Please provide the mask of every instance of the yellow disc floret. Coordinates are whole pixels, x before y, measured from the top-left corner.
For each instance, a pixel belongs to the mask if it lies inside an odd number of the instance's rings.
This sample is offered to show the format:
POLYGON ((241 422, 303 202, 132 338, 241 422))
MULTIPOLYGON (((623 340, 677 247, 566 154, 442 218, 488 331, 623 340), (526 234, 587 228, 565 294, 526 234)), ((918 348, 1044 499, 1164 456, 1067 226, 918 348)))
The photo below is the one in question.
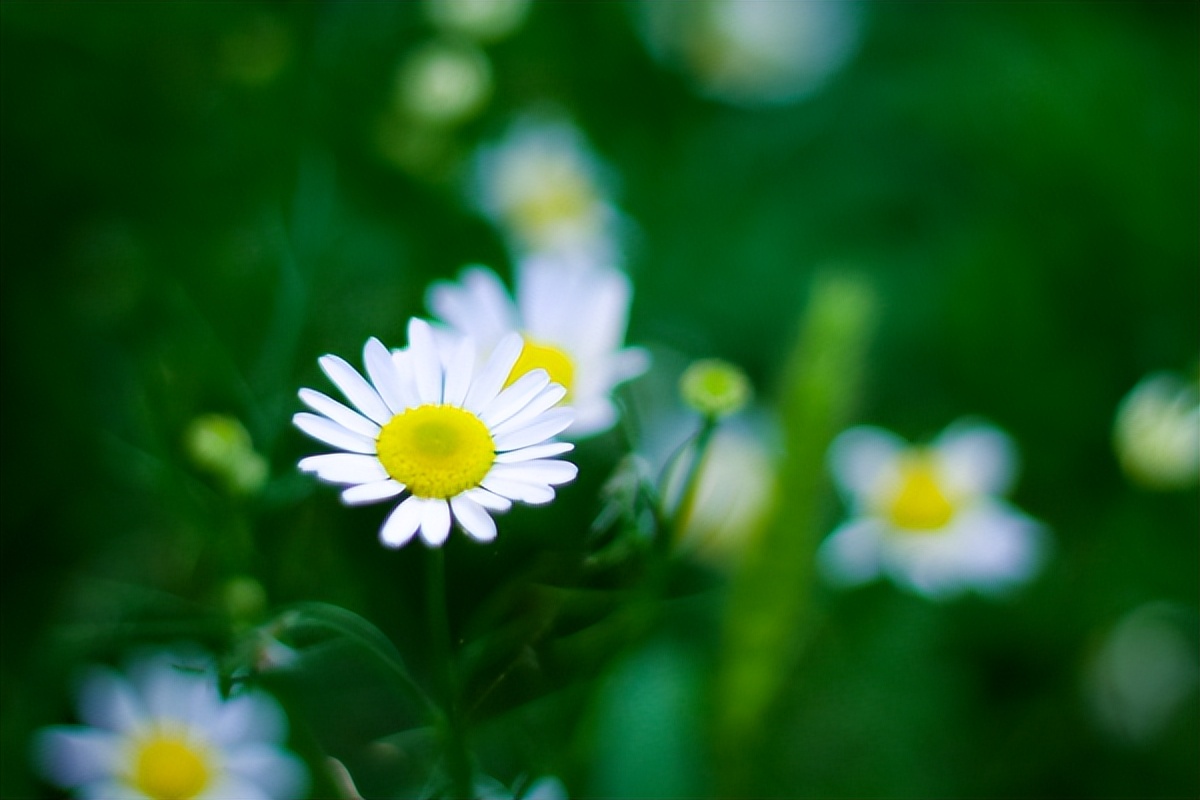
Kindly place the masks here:
POLYGON ((597 202, 596 191, 586 176, 569 164, 549 164, 539 171, 541 184, 537 191, 519 199, 512 205, 510 212, 512 223, 526 237, 535 241, 541 241, 550 237, 556 225, 581 220, 592 213, 597 202))
POLYGON ((156 800, 190 800, 200 794, 210 781, 210 768, 203 752, 181 738, 167 735, 157 735, 148 739, 139 746, 135 757, 133 779, 134 787, 145 795, 156 800))
POLYGON ((906 456, 900 464, 900 479, 896 491, 887 499, 883 511, 888 520, 896 527, 914 531, 930 531, 942 528, 951 520, 956 508, 940 486, 933 459, 926 453, 920 452, 906 456))
POLYGON ((485 424, 472 413, 455 406, 430 404, 409 409, 395 417, 383 427, 377 441, 377 456, 391 478, 406 485, 410 492, 417 497, 448 499, 480 484, 491 468, 495 457, 494 442, 485 424))
POLYGON ((524 346, 506 381, 506 385, 510 385, 527 372, 537 368, 545 369, 552 382, 559 384, 568 390, 568 400, 574 383, 574 364, 571 358, 562 350, 552 345, 540 344, 526 338, 524 346))

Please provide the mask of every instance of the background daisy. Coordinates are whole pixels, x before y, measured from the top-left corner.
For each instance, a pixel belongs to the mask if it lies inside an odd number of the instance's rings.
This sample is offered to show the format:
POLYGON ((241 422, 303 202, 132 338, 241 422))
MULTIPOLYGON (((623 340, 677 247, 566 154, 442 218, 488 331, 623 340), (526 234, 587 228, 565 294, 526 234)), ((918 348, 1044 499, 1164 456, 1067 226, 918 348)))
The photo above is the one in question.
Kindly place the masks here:
POLYGON ((368 380, 334 354, 321 357, 320 366, 354 408, 309 388, 300 390, 300 399, 316 413, 298 412, 292 420, 303 432, 341 452, 306 457, 299 462, 300 469, 330 483, 345 486, 340 497, 348 505, 368 504, 407 495, 385 521, 379 535, 386 546, 401 547, 419 531, 426 544, 439 547, 448 537, 452 516, 473 539, 484 542, 494 540, 497 528, 489 513, 508 510, 514 500, 537 505, 554 499, 554 486, 574 480, 578 468, 554 457, 571 450, 572 444, 548 441, 569 425, 575 414, 570 408, 554 408, 567 392, 542 369, 533 369, 514 381, 508 380, 525 344, 517 333, 502 338, 480 370, 475 372, 476 345, 468 338, 449 340, 440 348, 428 323, 414 318, 409 325, 409 348, 391 353, 374 337, 363 348, 368 380))
POLYGON ((286 749, 287 719, 276 701, 262 691, 237 689, 227 699, 221 696, 212 664, 204 657, 163 652, 133 658, 124 674, 103 666, 92 669, 83 679, 78 708, 83 725, 55 726, 40 730, 34 741, 35 759, 44 775, 55 784, 93 800, 132 798, 139 800, 279 800, 301 796, 307 784, 307 771, 300 759, 286 749))
POLYGON ((819 564, 833 583, 856 584, 884 575, 907 588, 931 597, 947 596, 972 588, 987 592, 1004 590, 1030 578, 1041 562, 1043 545, 1039 524, 1000 499, 1015 475, 1015 450, 1006 434, 989 425, 963 422, 948 427, 929 447, 911 446, 887 430, 865 426, 847 430, 832 443, 829 460, 835 482, 844 493, 854 515, 832 533, 819 549, 819 564))
POLYGON ((517 330, 525 337, 525 346, 515 366, 511 380, 532 368, 545 368, 553 380, 567 388, 565 403, 575 408, 577 415, 567 434, 580 438, 607 430, 615 424, 618 412, 610 396, 617 385, 644 372, 650 366, 647 354, 639 348, 622 348, 632 291, 628 278, 618 270, 595 268, 583 270, 564 269, 557 261, 533 258, 519 264, 515 302, 496 273, 482 266, 465 267, 457 282, 435 282, 428 294, 428 305, 434 315, 457 333, 471 337, 485 354, 490 353, 505 336, 517 330))

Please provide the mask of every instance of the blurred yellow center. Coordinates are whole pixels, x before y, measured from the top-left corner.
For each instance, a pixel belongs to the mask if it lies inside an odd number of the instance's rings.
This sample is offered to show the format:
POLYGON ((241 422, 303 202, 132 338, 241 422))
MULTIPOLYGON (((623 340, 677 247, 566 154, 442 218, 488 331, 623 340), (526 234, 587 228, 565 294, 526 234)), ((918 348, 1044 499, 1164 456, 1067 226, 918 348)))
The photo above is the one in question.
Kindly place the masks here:
POLYGON ((900 468, 900 480, 898 488, 885 505, 884 512, 889 521, 896 527, 914 531, 931 531, 941 528, 949 522, 955 513, 955 508, 939 484, 933 460, 929 455, 922 453, 905 457, 900 468))
POLYGON ((546 370, 552 382, 559 384, 568 390, 568 398, 573 387, 574 375, 574 364, 570 357, 562 350, 551 345, 538 344, 526 338, 524 346, 506 381, 506 386, 510 385, 527 372, 539 368, 546 370))
POLYGON ((140 792, 154 800, 190 800, 200 794, 209 783, 210 769, 203 754, 180 738, 166 736, 154 736, 141 745, 136 756, 134 771, 134 785, 140 792))
POLYGON ((495 457, 494 442, 485 424, 473 414, 456 406, 431 404, 409 409, 395 417, 383 427, 377 441, 377 454, 381 463, 392 478, 406 486, 417 497, 446 499, 479 485, 489 472, 495 457))
POLYGON ((539 190, 517 201, 513 206, 511 212, 514 225, 532 238, 537 238, 549 228, 563 221, 578 219, 586 215, 596 202, 594 189, 585 176, 573 169, 564 169, 555 174, 546 174, 539 190))

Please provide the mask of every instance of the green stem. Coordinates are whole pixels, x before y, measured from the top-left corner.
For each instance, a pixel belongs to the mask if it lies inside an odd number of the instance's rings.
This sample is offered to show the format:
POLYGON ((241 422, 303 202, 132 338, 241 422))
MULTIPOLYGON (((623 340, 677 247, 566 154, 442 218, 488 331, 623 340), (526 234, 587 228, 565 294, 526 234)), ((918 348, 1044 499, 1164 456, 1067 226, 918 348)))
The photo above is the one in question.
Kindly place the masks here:
POLYGON ((681 486, 679 498, 672 513, 664 515, 669 522, 659 538, 658 546, 665 550, 677 541, 694 505, 698 487, 700 470, 717 425, 717 418, 705 415, 694 438, 691 457, 681 486))
POLYGON ((440 662, 436 671, 444 714, 442 727, 450 788, 454 798, 472 798, 474 794, 471 768, 466 739, 465 722, 459 700, 459 682, 447 607, 445 556, 442 548, 436 547, 430 550, 429 567, 427 583, 427 609, 436 658, 440 662))

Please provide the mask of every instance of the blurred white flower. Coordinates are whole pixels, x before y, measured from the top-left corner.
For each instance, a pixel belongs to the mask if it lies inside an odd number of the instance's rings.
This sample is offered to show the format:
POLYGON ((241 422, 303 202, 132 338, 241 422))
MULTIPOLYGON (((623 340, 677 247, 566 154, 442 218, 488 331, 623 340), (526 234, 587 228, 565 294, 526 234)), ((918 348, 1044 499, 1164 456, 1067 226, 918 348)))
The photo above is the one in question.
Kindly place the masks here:
POLYGON ((647 2, 638 4, 645 39, 653 55, 683 70, 701 93, 726 102, 748 106, 782 104, 799 100, 819 88, 852 57, 858 45, 861 33, 861 8, 851 0, 690 0, 686 2, 647 2))
POLYGON ((1182 629, 1184 623, 1179 612, 1166 603, 1152 603, 1140 607, 1122 617, 1108 634, 1091 661, 1085 677, 1085 692, 1097 721, 1104 730, 1119 739, 1135 743, 1150 740, 1166 727, 1187 697, 1196 690, 1200 675, 1194 632, 1189 637, 1182 629))
POLYGON ((554 777, 543 777, 531 783, 520 791, 519 795, 496 780, 487 776, 482 776, 476 783, 476 792, 480 800, 525 800, 569 800, 569 795, 565 787, 560 780, 554 777))
POLYGON ((411 51, 397 70, 394 93, 395 101, 407 119, 434 126, 453 125, 470 119, 486 106, 492 90, 492 73, 488 59, 479 48, 460 42, 433 40, 411 51))
POLYGON ((1121 466, 1131 479, 1148 488, 1165 490, 1188 487, 1195 484, 1200 476, 1200 386, 1194 381, 1190 383, 1173 373, 1159 372, 1147 376, 1136 385, 1122 401, 1117 410, 1114 428, 1114 443, 1121 466))
POLYGON ((34 748, 38 765, 49 780, 90 800, 136 799, 141 800, 229 800, 233 798, 293 798, 302 795, 307 785, 307 771, 302 761, 286 749, 287 719, 275 700, 261 691, 236 691, 226 699, 219 692, 215 673, 206 659, 172 653, 155 653, 134 659, 124 674, 102 667, 92 669, 82 684, 79 713, 84 725, 48 727, 36 733, 34 748))
POLYGON ((482 266, 464 268, 457 282, 441 281, 432 285, 428 294, 428 306, 435 316, 459 334, 473 338, 484 358, 507 336, 518 330, 526 342, 508 380, 515 381, 530 369, 541 368, 568 390, 564 403, 576 408, 576 419, 566 433, 578 438, 608 430, 617 420, 617 410, 610 396, 617 385, 639 375, 649 367, 647 354, 639 348, 622 348, 631 300, 631 285, 625 274, 610 268, 569 269, 547 259, 527 259, 518 266, 515 302, 496 273, 482 266))
MULTIPOLYGON (((681 522, 679 550, 693 553, 700 559, 720 568, 732 569, 746 545, 762 527, 774 502, 776 489, 775 463, 767 443, 768 439, 761 427, 736 421, 722 425, 713 435, 697 476, 694 499, 681 522)), ((669 503, 674 503, 682 490, 683 460, 666 477, 666 493, 669 503)))
POLYGON ((575 479, 576 465, 554 458, 572 449, 573 444, 550 441, 575 418, 572 408, 554 408, 567 392, 542 369, 532 369, 513 382, 509 378, 525 346, 520 335, 513 333, 500 339, 481 368, 476 372, 477 345, 467 337, 452 337, 439 344, 427 322, 413 318, 408 326, 409 348, 390 352, 374 337, 363 348, 368 380, 341 358, 329 354, 318 360, 322 369, 355 409, 311 389, 300 389, 300 399, 316 413, 300 412, 292 417, 295 425, 310 436, 341 451, 301 459, 299 467, 326 482, 346 486, 340 497, 348 505, 370 504, 409 494, 385 520, 379 536, 387 547, 401 547, 418 532, 429 546, 439 546, 447 540, 452 516, 470 537, 485 543, 496 537, 496 525, 489 512, 506 511, 514 501, 536 504, 548 503, 556 496, 553 487, 575 479))
POLYGON ((589 266, 608 266, 616 263, 619 255, 617 243, 618 212, 610 200, 603 169, 575 127, 564 121, 530 116, 516 121, 501 141, 481 148, 476 158, 472 178, 473 203, 502 231, 515 255, 549 254, 565 263, 589 266))
POLYGON ((849 585, 868 581, 882 575, 924 596, 942 598, 970 589, 997 594, 1031 578, 1044 558, 1045 536, 1039 524, 1000 499, 1015 477, 1015 448, 1008 436, 993 426, 961 421, 947 428, 930 446, 911 446, 886 430, 863 426, 844 431, 831 445, 829 466, 854 515, 823 542, 818 553, 819 566, 832 583, 849 585))
POLYGON ((511 34, 523 23, 529 9, 530 0, 426 0, 425 7, 427 15, 431 22, 446 33, 485 42, 495 41, 511 34))

